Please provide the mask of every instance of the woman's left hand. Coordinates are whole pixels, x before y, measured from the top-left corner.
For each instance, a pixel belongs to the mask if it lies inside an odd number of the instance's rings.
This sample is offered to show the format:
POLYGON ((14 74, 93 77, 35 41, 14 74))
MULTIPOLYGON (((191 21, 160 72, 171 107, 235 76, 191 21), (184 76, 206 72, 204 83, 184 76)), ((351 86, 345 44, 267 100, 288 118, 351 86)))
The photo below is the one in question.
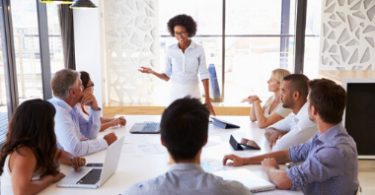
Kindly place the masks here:
POLYGON ((111 122, 112 124, 112 126, 120 125, 121 127, 126 125, 126 120, 122 115, 121 117, 113 119, 111 122))
POLYGON ((212 115, 216 116, 215 112, 212 105, 210 100, 206 100, 205 104, 206 104, 207 109, 209 110, 212 115))

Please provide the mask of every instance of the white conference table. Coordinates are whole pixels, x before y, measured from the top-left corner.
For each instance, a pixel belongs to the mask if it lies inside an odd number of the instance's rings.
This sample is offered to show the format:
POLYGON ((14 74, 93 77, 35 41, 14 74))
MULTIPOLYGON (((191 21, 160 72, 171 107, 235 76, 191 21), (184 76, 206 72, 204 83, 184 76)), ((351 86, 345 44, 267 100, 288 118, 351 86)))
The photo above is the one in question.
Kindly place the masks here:
MULTIPOLYGON (((98 139, 111 132, 115 132, 118 137, 126 136, 124 145, 121 154, 117 171, 98 189, 62 188, 57 187, 55 183, 51 185, 39 194, 70 195, 76 194, 83 195, 89 194, 92 195, 98 194, 113 195, 117 195, 122 193, 132 185, 138 182, 150 179, 167 172, 169 167, 169 158, 165 149, 161 147, 160 138, 160 134, 149 135, 151 134, 130 134, 129 130, 135 122, 139 122, 150 121, 159 122, 162 116, 148 115, 124 115, 127 121, 126 127, 114 127, 99 133, 98 139), (139 146, 144 146, 153 151, 149 153, 146 149, 140 154, 132 154, 132 152, 142 152, 139 146), (125 142, 133 142, 129 144, 125 142), (139 141, 144 143, 137 143, 139 141)), ((212 165, 219 165, 225 155, 233 153, 240 156, 252 156, 270 152, 270 148, 268 143, 264 136, 264 130, 257 127, 257 123, 251 123, 248 116, 219 116, 218 118, 241 126, 241 129, 220 129, 210 124, 209 139, 207 146, 203 148, 201 160, 212 164, 208 169, 216 170, 218 167, 212 165), (228 142, 231 134, 235 137, 238 143, 242 137, 254 140, 261 148, 261 150, 254 150, 234 151, 228 142)), ((267 175, 260 165, 246 165, 239 167, 223 167, 218 171, 224 171, 234 169, 244 168, 267 180, 267 175)), ((107 150, 85 156, 87 162, 103 162, 107 150)), ((60 170, 65 174, 69 174, 73 169, 69 166, 61 165, 60 170)), ((302 191, 280 191, 272 194, 302 194, 302 191)), ((267 192, 257 193, 258 195, 269 194, 267 192)), ((285 164, 280 167, 286 169, 285 164)))

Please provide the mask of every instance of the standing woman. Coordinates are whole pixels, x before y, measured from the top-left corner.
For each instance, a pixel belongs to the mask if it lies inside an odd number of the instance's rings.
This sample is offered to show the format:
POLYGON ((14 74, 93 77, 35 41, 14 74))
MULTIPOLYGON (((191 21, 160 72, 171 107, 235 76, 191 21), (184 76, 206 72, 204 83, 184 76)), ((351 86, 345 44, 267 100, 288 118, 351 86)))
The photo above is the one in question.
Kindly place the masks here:
POLYGON ((191 16, 186 15, 178 15, 169 20, 168 24, 168 30, 172 36, 177 39, 178 43, 168 46, 166 50, 166 64, 164 72, 160 73, 155 72, 150 68, 142 67, 138 70, 143 73, 152 74, 161 79, 167 81, 171 80, 171 90, 169 96, 169 104, 173 102, 174 100, 189 96, 199 99, 201 99, 201 93, 199 88, 199 84, 201 79, 203 84, 205 95, 205 103, 211 114, 215 115, 209 96, 209 73, 207 69, 205 55, 202 46, 195 43, 189 38, 195 36, 197 29, 197 25, 191 16), (198 73, 200 78, 200 81, 198 77, 198 73))
POLYGON ((77 172, 80 166, 85 166, 85 158, 76 157, 65 151, 57 148, 56 138, 54 130, 54 121, 55 109, 53 105, 47 101, 41 100, 29 100, 22 103, 16 110, 9 124, 9 131, 7 135, 7 140, 1 149, 0 167, 1 183, 1 194, 7 195, 16 194, 37 194, 51 184, 60 181, 65 175, 59 171, 57 162, 73 166, 77 172))

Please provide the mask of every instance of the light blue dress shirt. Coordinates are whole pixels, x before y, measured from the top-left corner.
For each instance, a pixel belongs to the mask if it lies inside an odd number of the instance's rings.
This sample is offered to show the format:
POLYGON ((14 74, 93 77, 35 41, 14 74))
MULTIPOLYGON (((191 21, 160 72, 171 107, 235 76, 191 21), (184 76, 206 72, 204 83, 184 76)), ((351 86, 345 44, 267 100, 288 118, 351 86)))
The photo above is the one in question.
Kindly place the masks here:
POLYGON ((250 195, 250 191, 242 184, 236 181, 228 181, 224 180, 220 177, 209 173, 204 172, 200 165, 192 163, 176 163, 170 166, 170 170, 163 175, 150 180, 144 182, 140 182, 132 186, 126 191, 122 194, 125 195, 193 195, 250 195))
POLYGON ((191 41, 190 46, 185 50, 184 54, 180 48, 179 49, 178 43, 168 46, 166 52, 165 68, 162 73, 166 74, 167 76, 171 78, 171 81, 179 84, 199 84, 201 80, 209 79, 210 76, 207 68, 206 63, 205 54, 203 48, 199 45, 191 41), (200 81, 198 77, 199 72, 200 81))
POLYGON ((55 118, 55 132, 58 144, 58 147, 76 156, 81 156, 86 155, 100 151, 106 149, 108 146, 107 142, 103 139, 97 140, 92 140, 80 141, 81 134, 88 139, 96 139, 100 130, 101 124, 100 119, 101 109, 97 111, 90 109, 89 119, 88 121, 77 106, 71 107, 64 101, 58 98, 54 98, 49 100, 54 106, 56 110, 55 118))
POLYGON ((302 165, 295 166, 287 170, 287 175, 292 181, 293 185, 291 191, 300 186, 305 194, 328 195, 354 195, 359 187, 358 176, 358 165, 356 143, 348 133, 341 123, 335 126, 334 126, 321 135, 318 131, 307 143, 295 146, 289 148, 291 162, 299 162, 304 161, 302 165))

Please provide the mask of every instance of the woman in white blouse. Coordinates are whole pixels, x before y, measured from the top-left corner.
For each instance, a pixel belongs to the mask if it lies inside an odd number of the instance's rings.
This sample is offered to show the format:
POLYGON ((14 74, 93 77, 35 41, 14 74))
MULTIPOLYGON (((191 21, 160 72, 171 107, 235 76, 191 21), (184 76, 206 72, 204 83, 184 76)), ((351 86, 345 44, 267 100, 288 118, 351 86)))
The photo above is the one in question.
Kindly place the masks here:
POLYGON ((269 98, 266 102, 262 108, 260 103, 262 102, 257 95, 252 95, 242 101, 244 102, 246 101, 252 104, 250 115, 250 120, 253 122, 258 121, 258 126, 261 128, 265 128, 281 120, 291 113, 292 111, 291 109, 283 108, 282 103, 280 97, 280 93, 284 77, 290 74, 289 70, 281 69, 277 69, 272 72, 270 79, 267 82, 269 91, 275 94, 269 98))
POLYGON ((138 70, 143 73, 152 74, 161 79, 167 81, 171 80, 171 90, 169 96, 169 103, 172 103, 174 100, 189 96, 199 99, 201 99, 201 93, 199 88, 199 84, 201 79, 203 84, 205 95, 205 103, 211 114, 215 115, 210 99, 209 92, 209 73, 207 69, 204 51, 202 47, 188 38, 195 36, 197 30, 197 26, 192 17, 187 15, 178 15, 169 20, 168 24, 168 29, 171 35, 177 39, 178 43, 168 46, 166 50, 166 62, 165 70, 161 73, 157 73, 150 68, 142 67, 138 70), (198 73, 200 78, 200 81, 198 77, 198 73))

